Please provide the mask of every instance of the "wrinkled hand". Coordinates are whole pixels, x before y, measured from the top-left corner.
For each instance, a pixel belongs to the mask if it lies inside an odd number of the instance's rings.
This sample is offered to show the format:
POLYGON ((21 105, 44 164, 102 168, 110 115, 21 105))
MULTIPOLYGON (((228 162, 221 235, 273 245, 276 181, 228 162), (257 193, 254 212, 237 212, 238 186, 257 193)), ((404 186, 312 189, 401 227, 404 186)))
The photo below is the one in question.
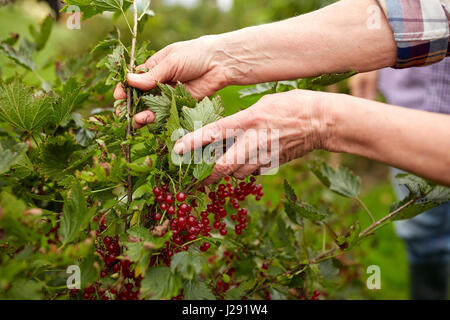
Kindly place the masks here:
MULTIPOLYGON (((155 87, 158 82, 171 84, 175 84, 179 81, 183 83, 193 96, 200 99, 206 96, 212 95, 217 91, 229 84, 226 72, 221 64, 214 61, 214 50, 213 45, 215 36, 205 36, 198 39, 172 44, 163 49, 152 56, 142 65, 139 66, 135 69, 140 70, 146 68, 150 71, 143 73, 127 74, 127 83, 133 87, 143 90, 149 90, 155 87)), ((145 111, 135 115, 135 127, 139 128, 153 121, 155 117, 151 111, 145 111)), ((127 99, 123 86, 120 82, 116 87, 114 93, 115 100, 127 99)), ((119 109, 115 112, 119 114, 119 109)))
POLYGON ((240 112, 199 129, 186 135, 175 143, 174 151, 179 154, 188 152, 211 143, 234 138, 235 142, 217 161, 211 175, 205 180, 205 184, 214 183, 223 177, 231 175, 239 179, 246 177, 267 166, 276 167, 292 160, 303 156, 313 150, 324 146, 324 142, 327 137, 327 115, 323 112, 326 110, 324 100, 329 96, 325 93, 299 90, 264 96, 253 106, 240 112), (256 140, 254 133, 251 129, 257 130, 256 140), (240 134, 236 134, 236 130, 244 130, 240 134))
POLYGON ((371 71, 373 72, 361 73, 356 75, 349 79, 349 83, 350 91, 353 96, 366 99, 376 100, 378 93, 378 83, 377 85, 378 77, 378 71, 371 71))

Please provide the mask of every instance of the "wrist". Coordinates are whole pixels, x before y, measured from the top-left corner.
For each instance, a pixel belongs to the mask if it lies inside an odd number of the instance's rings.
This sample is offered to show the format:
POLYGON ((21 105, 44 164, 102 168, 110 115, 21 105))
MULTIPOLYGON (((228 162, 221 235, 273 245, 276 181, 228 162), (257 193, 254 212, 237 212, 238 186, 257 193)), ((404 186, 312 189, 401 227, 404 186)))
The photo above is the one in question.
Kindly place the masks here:
POLYGON ((342 133, 347 131, 344 127, 346 122, 345 119, 348 118, 348 106, 352 101, 348 101, 353 97, 344 94, 326 93, 321 93, 321 96, 316 104, 317 114, 318 129, 316 130, 318 138, 318 149, 322 149, 331 152, 345 152, 344 142, 345 138, 342 133))

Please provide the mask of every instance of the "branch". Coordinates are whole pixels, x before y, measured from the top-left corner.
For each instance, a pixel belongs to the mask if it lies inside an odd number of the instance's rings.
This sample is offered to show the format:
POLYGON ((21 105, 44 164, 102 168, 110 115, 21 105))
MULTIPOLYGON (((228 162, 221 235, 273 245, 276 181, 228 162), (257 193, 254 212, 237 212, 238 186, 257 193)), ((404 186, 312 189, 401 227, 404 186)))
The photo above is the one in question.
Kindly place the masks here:
MULTIPOLYGON (((133 3, 134 27, 132 33, 132 45, 130 55, 130 59, 129 72, 133 72, 135 67, 135 56, 137 33, 138 20, 137 13, 137 8, 136 1, 134 0, 133 3)), ((126 134, 127 142, 133 135, 133 116, 132 112, 134 100, 133 101, 132 89, 127 85, 127 125, 126 134)), ((132 193, 133 187, 131 174, 129 172, 128 176, 127 197, 128 203, 132 203, 132 193)), ((131 163, 131 145, 129 142, 126 147, 126 159, 127 163, 131 163)))
MULTIPOLYGON (((374 222, 368 227, 358 235, 358 240, 362 240, 364 238, 384 223, 395 216, 408 207, 414 203, 417 199, 414 198, 409 201, 403 205, 386 216, 379 220, 374 222)), ((309 264, 315 264, 324 260, 326 260, 340 254, 343 254, 345 250, 343 250, 336 246, 324 252, 309 260, 308 261, 309 264)))

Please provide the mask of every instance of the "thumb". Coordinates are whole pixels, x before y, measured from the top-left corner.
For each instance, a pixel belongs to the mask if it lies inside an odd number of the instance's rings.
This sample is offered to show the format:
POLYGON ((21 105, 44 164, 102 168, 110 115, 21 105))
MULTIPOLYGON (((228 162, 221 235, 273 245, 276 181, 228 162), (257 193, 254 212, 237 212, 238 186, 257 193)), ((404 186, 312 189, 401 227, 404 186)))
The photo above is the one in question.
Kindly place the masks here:
POLYGON ((138 74, 132 73, 127 74, 127 83, 133 87, 142 90, 149 90, 155 87, 158 82, 164 83, 169 82, 172 80, 171 72, 172 68, 165 62, 163 61, 152 69, 145 73, 138 74))

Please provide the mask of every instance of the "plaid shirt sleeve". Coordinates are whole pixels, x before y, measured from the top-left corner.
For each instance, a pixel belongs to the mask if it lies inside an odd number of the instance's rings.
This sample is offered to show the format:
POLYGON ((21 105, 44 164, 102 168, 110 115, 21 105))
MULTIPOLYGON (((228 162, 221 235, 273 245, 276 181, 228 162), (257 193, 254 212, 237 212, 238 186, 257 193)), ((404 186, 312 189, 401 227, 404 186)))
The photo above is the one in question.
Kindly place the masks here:
POLYGON ((446 56, 450 56, 449 34, 450 26, 450 0, 378 0, 388 20, 393 31, 395 40, 397 44, 397 61, 394 68, 405 68, 429 65, 443 60, 446 56))

